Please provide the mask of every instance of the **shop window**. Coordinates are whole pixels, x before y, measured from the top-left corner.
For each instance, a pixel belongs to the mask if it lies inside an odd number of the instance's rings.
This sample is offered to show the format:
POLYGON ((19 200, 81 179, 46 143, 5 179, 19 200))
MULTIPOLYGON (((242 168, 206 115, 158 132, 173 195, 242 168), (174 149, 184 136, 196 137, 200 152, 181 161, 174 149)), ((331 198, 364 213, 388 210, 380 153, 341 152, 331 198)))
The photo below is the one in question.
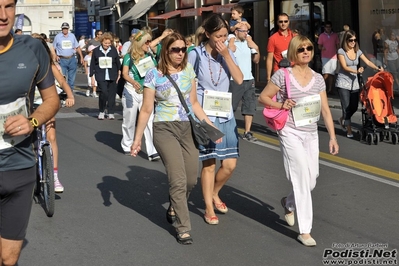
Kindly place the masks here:
POLYGON ((64 17, 63 12, 64 11, 49 11, 48 13, 48 17, 51 18, 62 18, 64 17))
MULTIPOLYGON (((394 76, 395 84, 395 89, 399 89, 399 77, 396 70, 390 69, 390 65, 388 62, 384 62, 384 48, 381 48, 381 45, 388 47, 388 44, 394 44, 399 42, 399 1, 395 0, 382 0, 378 1, 372 0, 362 0, 362 4, 359 7, 359 22, 360 28, 358 33, 359 45, 363 53, 372 61, 377 65, 385 66, 386 70, 391 72, 394 76)), ((376 74, 368 67, 365 75, 362 76, 370 76, 376 74)))

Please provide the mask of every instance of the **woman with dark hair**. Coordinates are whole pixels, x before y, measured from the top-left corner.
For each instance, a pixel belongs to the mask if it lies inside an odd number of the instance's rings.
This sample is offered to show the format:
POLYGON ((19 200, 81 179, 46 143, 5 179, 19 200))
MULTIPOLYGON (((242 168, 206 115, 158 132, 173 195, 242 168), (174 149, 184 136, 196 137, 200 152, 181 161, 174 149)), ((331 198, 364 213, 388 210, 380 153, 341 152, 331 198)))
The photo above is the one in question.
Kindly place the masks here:
MULTIPOLYGON (((231 78, 238 84, 243 83, 243 75, 236 62, 233 52, 229 50, 225 44, 228 34, 228 26, 223 18, 218 14, 213 14, 203 23, 202 27, 204 31, 198 35, 199 46, 194 49, 198 52, 191 52, 189 55, 189 61, 194 67, 198 56, 199 61, 198 66, 195 70, 197 74, 198 84, 197 94, 199 103, 203 103, 204 98, 208 95, 207 91, 211 91, 212 95, 217 95, 222 96, 225 100, 228 93, 231 78)), ((239 157, 238 142, 238 135, 236 123, 230 100, 229 110, 225 110, 224 114, 217 115, 211 110, 204 109, 210 119, 219 130, 225 134, 221 143, 211 143, 207 146, 200 146, 200 159, 202 162, 201 181, 204 200, 206 204, 204 218, 205 222, 212 225, 218 224, 220 219, 215 215, 214 206, 220 213, 227 213, 228 209, 226 205, 219 197, 219 192, 224 185, 231 176, 236 166, 237 158, 239 157), (220 168, 216 170, 216 159, 221 161, 220 168)))
POLYGON ((153 127, 153 142, 165 166, 169 181, 169 186, 170 205, 166 214, 168 222, 174 226, 177 232, 176 236, 177 242, 184 245, 192 244, 193 240, 190 235, 191 227, 187 201, 190 193, 196 183, 198 168, 198 151, 194 143, 190 123, 188 117, 192 112, 200 121, 205 120, 208 124, 212 124, 202 109, 198 101, 195 83, 195 75, 192 65, 187 63, 185 39, 180 33, 173 33, 164 38, 161 53, 161 57, 157 67, 150 70, 146 73, 144 84, 143 104, 140 112, 134 140, 131 150, 131 155, 136 156, 141 149, 142 135, 154 108, 154 101, 157 101, 153 127), (177 84, 191 112, 187 114, 179 99, 177 91, 166 75, 170 76, 177 84))
POLYGON ((377 71, 383 71, 383 67, 378 67, 367 58, 360 49, 356 39, 356 33, 352 30, 348 30, 344 35, 341 47, 338 51, 338 60, 341 67, 338 74, 335 85, 338 91, 341 103, 342 111, 342 115, 339 119, 339 123, 344 130, 346 130, 348 138, 353 138, 351 123, 351 118, 358 108, 360 88, 357 75, 363 73, 364 67, 358 67, 360 59, 368 66, 377 71))
POLYGON ((95 79, 97 82, 97 92, 99 92, 99 111, 98 120, 104 120, 105 116, 105 109, 108 105, 108 119, 113 120, 115 119, 114 114, 115 102, 117 86, 117 82, 120 76, 120 61, 119 54, 115 47, 112 45, 113 41, 113 36, 109 33, 103 33, 100 39, 101 45, 93 49, 89 75, 92 79, 92 86, 95 86, 95 79))

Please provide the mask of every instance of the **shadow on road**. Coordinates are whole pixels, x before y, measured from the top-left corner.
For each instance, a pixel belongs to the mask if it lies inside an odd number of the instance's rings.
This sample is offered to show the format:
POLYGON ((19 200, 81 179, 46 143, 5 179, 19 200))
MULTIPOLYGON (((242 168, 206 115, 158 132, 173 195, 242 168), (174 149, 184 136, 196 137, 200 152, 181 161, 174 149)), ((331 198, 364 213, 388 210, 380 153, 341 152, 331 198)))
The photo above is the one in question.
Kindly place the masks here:
POLYGON ((112 132, 108 131, 98 131, 95 135, 95 137, 97 141, 106 145, 117 151, 119 153, 123 153, 120 142, 122 138, 122 135, 120 134, 116 134, 112 132))
POLYGON ((175 234, 173 229, 166 221, 166 209, 163 204, 167 203, 169 187, 167 176, 160 171, 137 166, 130 166, 131 170, 126 175, 128 180, 124 180, 113 176, 105 176, 102 178, 103 182, 98 184, 97 187, 101 192, 103 200, 103 205, 108 207, 113 204, 111 196, 120 204, 138 213, 150 221, 174 235, 175 234))
MULTIPOLYGON (((272 206, 247 193, 227 185, 225 185, 222 189, 220 193, 220 197, 227 204, 229 209, 233 210, 248 218, 253 220, 268 227, 273 230, 291 238, 296 239, 298 233, 290 229, 284 220, 280 219, 280 215, 275 212, 275 208, 272 206)), ((278 207, 281 207, 280 213, 283 213, 283 210, 281 206, 278 207)))
MULTIPOLYGON (((101 192, 103 200, 103 205, 108 207, 113 204, 111 196, 120 204, 138 213, 156 225, 174 235, 174 230, 172 226, 167 223, 165 215, 168 204, 168 196, 169 186, 167 176, 163 173, 159 171, 138 166, 130 166, 131 170, 126 175, 128 180, 123 180, 113 176, 103 176, 103 182, 98 184, 97 187, 101 192)), ((290 229, 274 210, 274 207, 242 191, 236 189, 227 185, 223 187, 220 194, 221 198, 227 203, 229 208, 244 216, 268 227, 288 237, 295 239, 298 233, 290 229)), ((204 205, 199 185, 197 184, 190 195, 189 202, 189 211, 203 218, 203 209, 204 205)))
POLYGON ((76 112, 81 114, 94 113, 98 113, 99 111, 99 109, 97 108, 84 107, 80 107, 76 109, 76 112))

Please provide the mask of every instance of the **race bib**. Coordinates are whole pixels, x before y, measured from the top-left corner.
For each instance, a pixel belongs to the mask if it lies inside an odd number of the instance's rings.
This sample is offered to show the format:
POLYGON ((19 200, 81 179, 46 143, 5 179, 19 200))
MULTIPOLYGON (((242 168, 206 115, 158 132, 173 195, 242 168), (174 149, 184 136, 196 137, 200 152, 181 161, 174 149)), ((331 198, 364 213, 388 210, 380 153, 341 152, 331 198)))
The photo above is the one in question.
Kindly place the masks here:
POLYGON ((203 108, 204 112, 208 115, 228 118, 230 114, 231 110, 232 100, 232 94, 229 92, 221 92, 210 90, 206 90, 204 91, 203 100, 203 108))
POLYGON ((26 98, 22 97, 11 103, 3 105, 0 105, 0 150, 9 148, 23 141, 23 140, 28 137, 24 135, 12 137, 4 133, 4 125, 8 117, 18 115, 20 114, 27 118, 28 115, 26 103, 26 98))
POLYGON ((145 58, 140 60, 136 67, 141 77, 145 77, 145 75, 149 69, 156 67, 153 61, 151 56, 149 56, 145 58))
POLYGON ((308 125, 316 122, 319 121, 321 108, 321 99, 319 94, 315 95, 304 97, 296 101, 296 106, 292 108, 292 112, 294 120, 295 125, 296 127, 308 125))
POLYGON ((62 49, 73 49, 72 42, 69 40, 65 40, 61 42, 61 45, 62 49))
POLYGON ((112 68, 112 58, 110 57, 99 57, 99 67, 102 69, 107 69, 112 68))

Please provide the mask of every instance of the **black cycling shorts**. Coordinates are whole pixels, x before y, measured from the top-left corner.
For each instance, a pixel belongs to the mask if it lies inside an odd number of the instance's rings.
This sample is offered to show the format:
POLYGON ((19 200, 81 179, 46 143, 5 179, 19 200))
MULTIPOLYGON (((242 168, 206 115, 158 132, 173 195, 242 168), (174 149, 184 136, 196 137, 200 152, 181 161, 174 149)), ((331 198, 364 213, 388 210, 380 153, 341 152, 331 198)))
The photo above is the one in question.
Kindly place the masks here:
POLYGON ((0 172, 0 237, 11 240, 23 240, 25 237, 32 206, 33 191, 36 179, 36 166, 31 168, 13 171, 0 172))

